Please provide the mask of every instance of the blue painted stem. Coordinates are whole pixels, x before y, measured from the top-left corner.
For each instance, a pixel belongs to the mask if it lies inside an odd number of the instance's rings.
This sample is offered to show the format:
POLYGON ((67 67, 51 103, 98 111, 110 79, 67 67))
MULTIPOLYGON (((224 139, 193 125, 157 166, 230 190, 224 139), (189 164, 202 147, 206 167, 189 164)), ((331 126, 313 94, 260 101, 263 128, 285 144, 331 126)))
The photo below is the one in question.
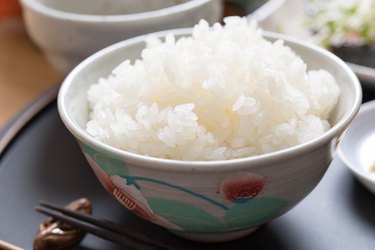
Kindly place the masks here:
POLYGON ((144 177, 134 176, 125 176, 122 178, 126 178, 128 181, 130 178, 130 182, 127 183, 134 184, 139 190, 140 186, 135 182, 135 180, 139 180, 151 182, 170 187, 181 191, 187 193, 196 197, 204 200, 222 209, 227 211, 229 208, 226 206, 201 194, 195 192, 185 188, 172 184, 171 184, 157 180, 152 179, 144 177))

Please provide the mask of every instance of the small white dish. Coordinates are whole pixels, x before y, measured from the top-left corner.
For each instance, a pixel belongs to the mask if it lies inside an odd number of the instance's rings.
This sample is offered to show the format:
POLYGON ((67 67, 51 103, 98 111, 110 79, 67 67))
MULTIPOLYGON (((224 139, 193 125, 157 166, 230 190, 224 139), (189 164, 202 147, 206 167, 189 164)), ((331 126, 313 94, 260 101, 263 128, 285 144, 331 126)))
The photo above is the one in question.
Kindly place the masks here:
POLYGON ((375 100, 361 105, 360 111, 354 120, 344 133, 340 141, 337 153, 340 158, 343 162, 351 171, 358 180, 368 189, 375 194, 375 100))

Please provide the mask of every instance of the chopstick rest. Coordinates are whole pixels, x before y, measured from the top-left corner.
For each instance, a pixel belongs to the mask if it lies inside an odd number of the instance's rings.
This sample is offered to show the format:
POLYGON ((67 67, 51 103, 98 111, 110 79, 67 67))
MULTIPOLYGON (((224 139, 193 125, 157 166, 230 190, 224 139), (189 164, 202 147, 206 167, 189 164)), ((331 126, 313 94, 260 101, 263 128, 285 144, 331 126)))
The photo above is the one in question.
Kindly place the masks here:
POLYGON ((164 239, 158 237, 158 235, 146 235, 143 231, 127 228, 126 226, 114 223, 110 221, 96 218, 88 214, 78 212, 44 201, 40 201, 35 210, 46 215, 50 216, 55 219, 102 238, 133 249, 148 249, 152 250, 171 249, 169 250, 178 249, 191 249, 179 244, 178 246, 168 243, 163 243, 164 239))
MULTIPOLYGON (((53 218, 49 218, 39 225, 39 229, 37 234, 34 240, 33 247, 34 250, 42 250, 46 249, 50 250, 57 249, 63 249, 67 247, 72 246, 80 242, 84 236, 86 232, 71 225, 55 219, 53 218)), ((91 214, 92 210, 91 203, 88 199, 84 198, 80 198, 69 203, 65 208, 70 211, 74 211, 82 213, 91 214)))

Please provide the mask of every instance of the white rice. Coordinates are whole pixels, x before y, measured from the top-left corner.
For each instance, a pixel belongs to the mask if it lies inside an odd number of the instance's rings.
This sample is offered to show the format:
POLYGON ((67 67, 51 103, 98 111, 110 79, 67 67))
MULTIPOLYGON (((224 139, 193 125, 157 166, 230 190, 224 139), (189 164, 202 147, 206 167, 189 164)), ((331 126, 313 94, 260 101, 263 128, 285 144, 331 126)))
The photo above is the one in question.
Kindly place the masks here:
POLYGON ((191 37, 176 40, 172 34, 167 36, 164 42, 152 37, 148 41, 148 47, 142 51, 142 58, 133 64, 128 59, 114 69, 110 76, 100 79, 89 88, 88 95, 90 114, 87 130, 92 136, 105 143, 124 150, 150 156, 170 159, 193 160, 218 160, 245 157, 267 153, 283 149, 312 140, 322 135, 330 126, 327 120, 339 97, 340 90, 333 76, 325 70, 309 71, 302 59, 281 41, 271 42, 265 40, 254 22, 250 22, 245 18, 231 17, 225 19, 225 25, 216 24, 211 27, 204 20, 195 26, 191 37))

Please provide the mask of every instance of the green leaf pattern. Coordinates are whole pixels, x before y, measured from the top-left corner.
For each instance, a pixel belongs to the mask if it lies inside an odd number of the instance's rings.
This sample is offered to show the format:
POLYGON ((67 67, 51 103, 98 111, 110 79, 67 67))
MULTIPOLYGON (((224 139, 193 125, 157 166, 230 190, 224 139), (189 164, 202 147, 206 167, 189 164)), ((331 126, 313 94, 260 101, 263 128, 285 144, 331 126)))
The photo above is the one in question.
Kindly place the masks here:
POLYGON ((181 227, 186 231, 203 232, 215 232, 220 231, 226 226, 220 219, 213 216, 209 213, 203 210, 191 205, 178 201, 169 199, 157 198, 152 198, 147 200, 151 208, 155 213, 173 223, 181 227))
POLYGON ((114 155, 112 155, 108 152, 97 150, 93 148, 86 144, 83 144, 82 147, 85 152, 93 159, 108 176, 119 175, 124 176, 128 175, 128 171, 125 164, 122 159, 122 158, 117 157, 114 155))

